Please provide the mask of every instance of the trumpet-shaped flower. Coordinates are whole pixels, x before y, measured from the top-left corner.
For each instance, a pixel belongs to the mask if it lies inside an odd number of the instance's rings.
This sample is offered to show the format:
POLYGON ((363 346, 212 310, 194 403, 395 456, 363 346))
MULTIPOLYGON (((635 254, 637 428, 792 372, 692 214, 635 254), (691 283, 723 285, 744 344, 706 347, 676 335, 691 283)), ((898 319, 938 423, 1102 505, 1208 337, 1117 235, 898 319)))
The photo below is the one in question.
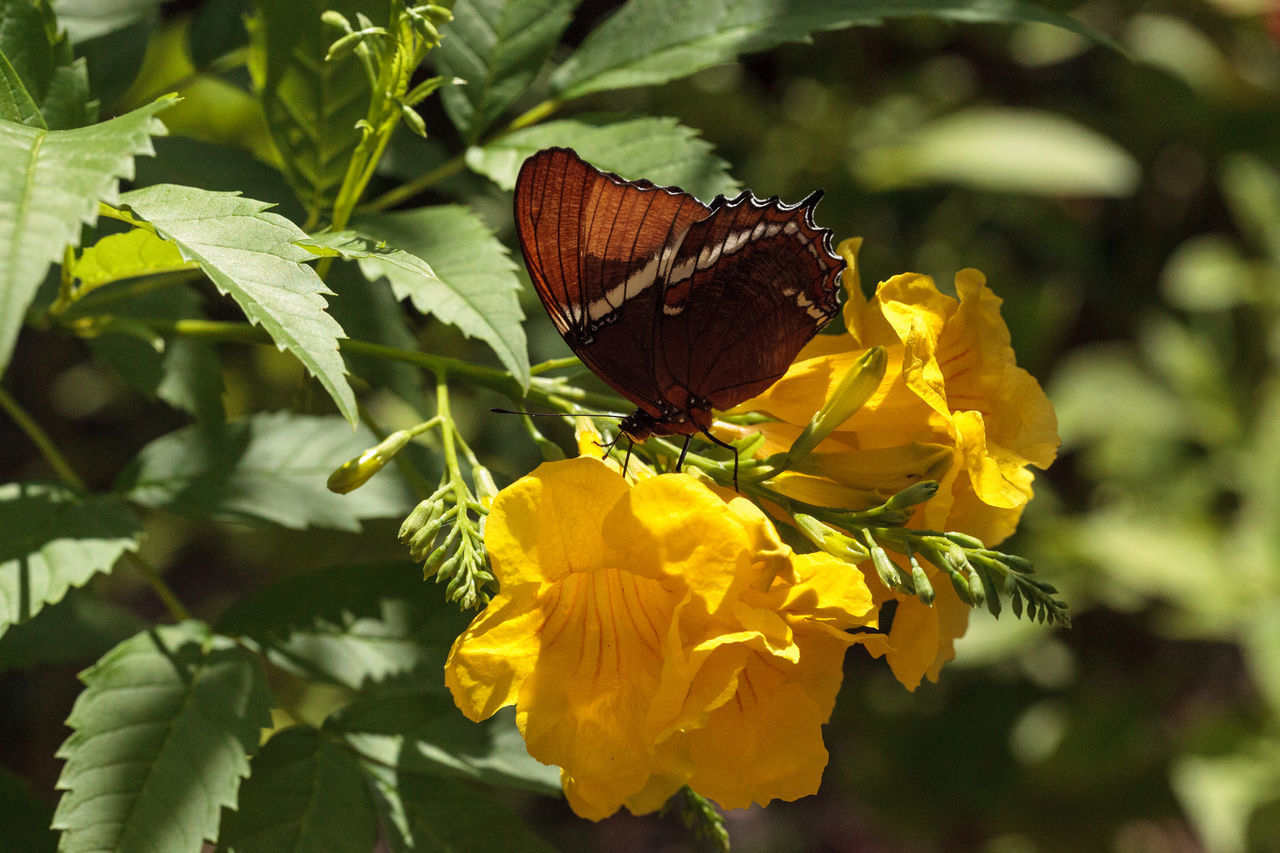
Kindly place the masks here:
MULTIPOLYGON (((844 315, 847 334, 814 338, 780 382, 738 408, 768 412, 779 420, 758 426, 767 437, 765 452, 785 451, 849 369, 870 347, 884 346, 888 361, 884 378, 873 396, 779 481, 782 492, 817 505, 862 509, 917 481, 929 479, 941 484, 936 497, 919 506, 908 526, 968 533, 992 547, 1012 534, 1032 493, 1030 465, 1044 469, 1053 461, 1059 442, 1053 408, 1034 378, 1018 366, 999 310, 1001 303, 978 270, 964 269, 954 279, 958 299, 941 293, 927 275, 902 274, 882 283, 870 300, 861 294, 856 263, 857 239, 839 246, 848 261, 844 315)), ((886 654, 896 677, 911 690, 926 675, 935 680, 942 664, 953 657, 952 643, 967 628, 968 610, 944 578, 931 578, 937 597, 931 608, 912 596, 889 591, 872 575, 869 580, 878 603, 895 597, 899 602, 887 643, 869 649, 886 654)))
POLYGON ((758 508, 739 496, 720 492, 685 474, 653 475, 633 485, 596 458, 579 458, 544 464, 497 495, 486 524, 486 543, 500 591, 455 643, 446 665, 446 682, 463 713, 477 721, 512 703, 529 752, 540 761, 560 766, 568 803, 581 816, 600 820, 624 805, 637 814, 653 811, 685 784, 730 808, 816 792, 827 757, 819 731, 833 709, 844 650, 860 638, 846 629, 874 625, 872 597, 858 570, 825 555, 794 555, 758 508))

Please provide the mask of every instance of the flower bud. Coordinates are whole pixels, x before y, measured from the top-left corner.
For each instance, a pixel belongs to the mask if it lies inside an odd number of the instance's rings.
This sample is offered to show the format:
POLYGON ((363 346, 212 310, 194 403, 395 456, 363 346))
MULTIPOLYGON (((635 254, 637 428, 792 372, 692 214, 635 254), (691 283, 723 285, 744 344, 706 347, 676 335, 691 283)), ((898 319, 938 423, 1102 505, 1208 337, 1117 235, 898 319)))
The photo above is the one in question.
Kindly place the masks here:
POLYGON ((365 451, 359 456, 346 462, 331 473, 327 481, 327 488, 336 493, 345 494, 359 487, 375 474, 411 440, 412 434, 406 430, 397 430, 377 445, 365 451))
POLYGON ((819 520, 809 515, 799 513, 794 515, 793 519, 805 537, 824 552, 850 563, 859 563, 871 556, 865 547, 849 536, 819 520))
POLYGON ((942 535, 951 542, 964 548, 977 549, 985 549, 985 544, 979 539, 973 536, 967 534, 956 532, 948 532, 942 535))
POLYGON ((476 498, 487 510, 491 505, 499 490, 489 470, 481 466, 477 466, 473 471, 473 480, 476 498))
POLYGON ((433 497, 422 501, 416 505, 403 522, 397 534, 397 540, 402 544, 406 544, 412 536, 428 522, 438 503, 433 497))
POLYGON ((929 578, 919 562, 913 554, 909 556, 912 582, 916 596, 926 605, 932 605, 935 597, 935 593, 929 578))
POLYGON ((918 505, 927 501, 936 495, 940 485, 934 480, 925 480, 916 483, 896 493, 885 502, 884 507, 891 511, 901 511, 911 509, 918 505))
POLYGON ((870 550, 873 565, 881 581, 890 589, 902 589, 905 585, 900 575, 900 569, 891 561, 883 548, 879 546, 874 546, 870 550))
POLYGON ((846 372, 835 389, 787 452, 787 460, 794 462, 809 454, 831 433, 862 407, 879 386, 884 376, 887 360, 884 348, 877 346, 868 350, 846 372))

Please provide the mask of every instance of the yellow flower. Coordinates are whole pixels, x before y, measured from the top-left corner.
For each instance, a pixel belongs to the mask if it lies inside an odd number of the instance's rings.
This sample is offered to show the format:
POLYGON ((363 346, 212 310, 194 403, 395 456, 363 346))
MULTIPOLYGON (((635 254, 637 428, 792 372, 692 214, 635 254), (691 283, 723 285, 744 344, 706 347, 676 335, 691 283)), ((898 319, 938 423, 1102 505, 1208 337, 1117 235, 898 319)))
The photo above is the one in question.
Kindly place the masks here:
POLYGON ((624 805, 637 814, 652 811, 686 783, 729 808, 816 792, 827 756, 820 737, 840 683, 843 651, 864 635, 846 634, 846 628, 875 625, 871 596, 858 570, 825 555, 796 556, 782 543, 763 512, 739 496, 716 491, 687 474, 651 476, 632 486, 597 458, 579 458, 545 464, 498 494, 486 524, 486 543, 500 592, 455 643, 446 665, 446 681, 458 706, 477 721, 512 703, 529 752, 540 761, 560 766, 566 797, 578 815, 600 820, 624 805))
MULTIPOLYGON (((862 510, 912 483, 927 479, 939 481, 939 494, 919 507, 908 526, 969 533, 992 547, 1012 534, 1032 493, 1030 465, 1047 469, 1059 445, 1053 408, 1034 378, 1016 365, 1009 334, 999 312, 1001 303, 976 269, 961 270, 954 281, 959 299, 941 293, 927 275, 903 274, 882 283, 869 301, 861 294, 856 263, 857 240, 839 246, 847 260, 845 320, 847 335, 816 337, 778 383, 738 409, 766 411, 780 420, 759 425, 766 436, 765 452, 784 452, 854 362, 873 346, 884 346, 888 357, 885 377, 869 401, 778 482, 782 492, 814 504, 862 510)), ((873 576, 869 579, 878 603, 895 597, 899 602, 887 643, 867 645, 874 652, 885 652, 897 678, 912 690, 926 674, 934 681, 942 664, 953 657, 952 643, 967 627, 968 607, 958 600, 948 580, 935 571, 930 573, 938 597, 931 608, 910 595, 891 593, 873 576)))

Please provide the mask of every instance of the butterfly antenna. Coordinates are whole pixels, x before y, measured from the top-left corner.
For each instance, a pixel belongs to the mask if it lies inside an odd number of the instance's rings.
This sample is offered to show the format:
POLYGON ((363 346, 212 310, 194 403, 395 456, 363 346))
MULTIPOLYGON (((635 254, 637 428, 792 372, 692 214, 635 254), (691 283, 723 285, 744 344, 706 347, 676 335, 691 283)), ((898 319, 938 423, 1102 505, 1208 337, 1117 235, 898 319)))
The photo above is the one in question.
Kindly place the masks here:
POLYGON ((493 407, 489 410, 494 413, 523 415, 534 417, 556 417, 560 418, 577 416, 598 417, 623 420, 628 416, 618 413, 567 412, 536 412, 524 410, 514 410, 497 407, 493 407))
MULTIPOLYGON (((707 430, 703 429, 702 432, 710 441, 717 445, 733 451, 734 455, 733 486, 735 491, 739 491, 738 484, 738 466, 739 464, 737 448, 730 444, 716 437, 707 430)), ((680 459, 683 460, 684 456, 683 450, 680 459)), ((688 445, 688 440, 686 440, 686 449, 688 445)), ((679 465, 677 465, 677 472, 679 469, 679 465)))

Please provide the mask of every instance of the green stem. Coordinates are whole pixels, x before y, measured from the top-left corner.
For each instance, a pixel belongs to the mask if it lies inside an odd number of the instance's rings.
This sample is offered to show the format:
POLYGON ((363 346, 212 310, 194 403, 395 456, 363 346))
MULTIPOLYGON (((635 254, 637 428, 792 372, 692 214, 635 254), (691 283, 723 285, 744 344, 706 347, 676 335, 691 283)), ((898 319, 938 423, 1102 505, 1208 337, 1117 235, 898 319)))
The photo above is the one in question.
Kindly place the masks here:
POLYGON ((542 120, 556 111, 565 103, 558 98, 551 98, 544 101, 517 117, 503 130, 494 137, 498 137, 534 124, 542 120))
POLYGON ((182 621, 190 618, 191 614, 178 598, 172 589, 147 561, 135 552, 126 552, 125 558, 131 565, 144 579, 160 599, 172 617, 177 621, 182 621))
POLYGON ((38 424, 2 386, 0 386, 0 406, 36 446, 62 482, 71 488, 83 492, 87 490, 85 483, 76 473, 54 443, 38 424))
POLYGON ((579 358, 575 356, 569 356, 558 359, 553 359, 531 366, 530 373, 535 376, 558 369, 572 367, 578 367, 583 366, 579 358))
POLYGON ((440 181, 463 170, 465 163, 463 155, 457 155, 442 165, 425 173, 414 179, 403 184, 360 206, 359 212, 364 213, 380 212, 396 206, 421 193, 440 181))

